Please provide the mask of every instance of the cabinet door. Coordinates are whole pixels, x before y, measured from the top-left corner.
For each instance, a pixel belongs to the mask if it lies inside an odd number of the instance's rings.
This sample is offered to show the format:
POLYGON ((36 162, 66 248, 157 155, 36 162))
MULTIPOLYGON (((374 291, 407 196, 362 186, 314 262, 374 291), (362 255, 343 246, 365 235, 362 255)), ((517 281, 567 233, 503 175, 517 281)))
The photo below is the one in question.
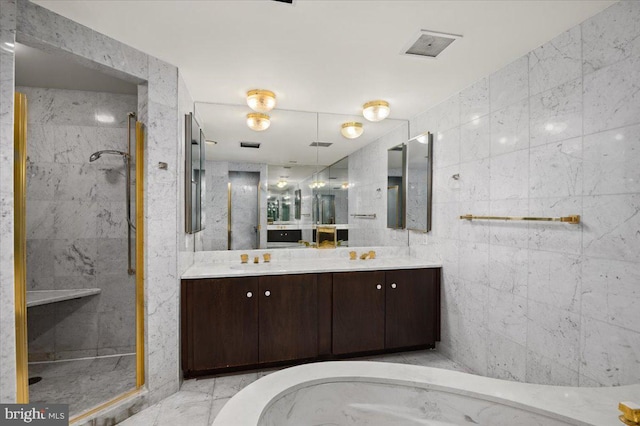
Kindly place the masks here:
POLYGON ((386 271, 386 309, 385 348, 394 348, 415 346, 435 343, 437 337, 438 321, 439 290, 438 283, 438 269, 406 269, 408 270, 386 271))
POLYGON ((333 273, 333 354, 341 354, 378 350, 384 349, 385 314, 385 272, 361 272, 333 273))
POLYGON ((259 320, 260 339, 259 350, 260 363, 317 357, 318 353, 318 336, 317 289, 316 274, 303 275, 264 276, 259 278, 259 293, 260 297, 259 320))
POLYGON ((187 281, 187 327, 190 363, 191 370, 204 370, 254 364, 258 362, 258 279, 254 277, 233 278, 198 280, 187 281))

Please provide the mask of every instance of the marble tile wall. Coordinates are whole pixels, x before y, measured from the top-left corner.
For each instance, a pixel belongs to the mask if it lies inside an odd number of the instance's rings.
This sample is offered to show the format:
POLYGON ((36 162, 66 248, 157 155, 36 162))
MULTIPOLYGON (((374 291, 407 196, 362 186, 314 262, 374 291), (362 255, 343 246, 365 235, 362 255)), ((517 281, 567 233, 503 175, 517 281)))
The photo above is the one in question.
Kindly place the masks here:
MULTIPOLYGON (((110 409, 108 413, 94 415, 106 423, 108 416, 122 418, 177 391, 179 386, 178 316, 179 296, 178 251, 178 206, 183 205, 178 199, 177 178, 180 138, 178 134, 178 75, 177 68, 25 0, 0 1, 0 37, 9 42, 13 34, 19 42, 48 51, 53 51, 89 66, 139 85, 138 117, 146 126, 145 197, 145 325, 146 372, 145 391, 110 409), (165 170, 158 168, 158 162, 166 162, 169 167, 165 170)), ((0 223, 2 297, 0 301, 0 356, 0 396, 3 402, 15 401, 15 368, 13 293, 13 220, 12 213, 13 193, 12 184, 13 122, 12 109, 14 85, 13 51, 3 49, 0 56, 0 140, 0 160, 2 212, 0 223)))
POLYGON ((120 157, 105 155, 93 163, 88 162, 91 153, 105 149, 127 151, 127 112, 136 111, 138 97, 129 95, 24 87, 15 88, 26 95, 28 102, 27 179, 27 290, 82 288, 99 288, 103 291, 94 297, 32 308, 28 310, 29 357, 31 361, 65 359, 135 352, 135 278, 127 274, 127 233, 125 196, 126 184, 124 163, 120 157), (114 122, 100 122, 95 116, 113 117, 114 122))
POLYGON ((202 232, 202 247, 197 247, 197 251, 228 250, 227 228, 228 224, 228 194, 229 172, 259 172, 261 185, 260 208, 260 222, 261 226, 260 237, 261 247, 266 247, 267 233, 267 164, 239 163, 215 161, 207 161, 205 167, 205 183, 206 187, 205 196, 205 228, 202 232))
POLYGON ((14 55, 13 48, 16 37, 16 0, 0 1, 0 339, 2 343, 0 347, 0 401, 4 402, 15 401, 16 393, 15 319, 14 276, 14 218, 13 175, 14 81, 14 55))
POLYGON ((363 148, 349 155, 349 168, 348 173, 350 184, 348 196, 348 214, 376 214, 375 219, 349 217, 349 245, 357 247, 362 246, 407 245, 408 241, 407 231, 387 228, 387 149, 407 141, 409 132, 408 123, 405 123, 363 148))
POLYGON ((410 233, 411 252, 418 256, 441 255, 443 263, 443 341, 439 348, 477 373, 520 381, 565 385, 623 385, 640 381, 640 311, 634 307, 640 303, 640 185, 640 25, 640 2, 623 0, 413 119, 410 126, 413 135, 429 130, 437 133, 434 149, 433 231, 426 235, 410 233), (520 216, 559 216, 581 214, 582 224, 463 221, 457 217, 463 213, 520 216), (452 179, 454 173, 461 173, 459 182, 452 179))

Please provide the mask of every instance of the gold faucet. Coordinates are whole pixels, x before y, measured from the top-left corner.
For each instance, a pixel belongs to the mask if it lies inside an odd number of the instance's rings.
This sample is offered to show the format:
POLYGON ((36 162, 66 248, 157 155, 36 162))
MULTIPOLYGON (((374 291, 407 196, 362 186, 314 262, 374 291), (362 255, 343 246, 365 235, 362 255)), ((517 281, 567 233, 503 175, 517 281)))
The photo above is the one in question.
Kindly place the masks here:
POLYGON ((369 255, 369 252, 364 252, 366 253, 363 253, 360 257, 361 260, 365 260, 369 255))
POLYGON ((632 402, 620 402, 618 408, 623 414, 619 416, 620 421, 626 425, 635 426, 640 426, 640 405, 636 404, 632 402))

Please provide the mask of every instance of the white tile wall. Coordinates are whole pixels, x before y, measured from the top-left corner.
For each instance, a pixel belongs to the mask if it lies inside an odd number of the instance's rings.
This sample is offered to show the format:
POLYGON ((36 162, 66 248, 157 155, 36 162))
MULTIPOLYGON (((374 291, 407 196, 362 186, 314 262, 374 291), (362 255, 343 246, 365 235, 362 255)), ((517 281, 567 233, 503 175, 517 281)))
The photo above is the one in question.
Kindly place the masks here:
POLYGON ((636 383, 640 378, 640 310, 633 307, 640 304, 640 156, 640 1, 622 1, 566 32, 412 120, 412 135, 427 131, 456 135, 455 118, 445 119, 442 114, 455 113, 456 96, 460 105, 460 146, 442 141, 435 139, 433 231, 424 238, 411 238, 412 254, 428 257, 438 253, 443 259, 443 287, 442 350, 477 373, 515 380, 562 385, 598 386, 636 383), (581 225, 537 222, 462 221, 456 216, 466 213, 503 216, 583 216, 581 225), (450 178, 460 172, 459 182, 450 178))

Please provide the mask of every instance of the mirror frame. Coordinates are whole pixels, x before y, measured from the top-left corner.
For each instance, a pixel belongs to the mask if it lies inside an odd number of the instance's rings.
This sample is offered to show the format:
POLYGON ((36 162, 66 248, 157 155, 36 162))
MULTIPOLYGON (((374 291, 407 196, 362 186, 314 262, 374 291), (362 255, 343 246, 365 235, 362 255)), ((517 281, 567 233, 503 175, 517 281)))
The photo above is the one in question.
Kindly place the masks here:
MULTIPOLYGON (((419 228, 407 228, 408 230, 426 233, 431 231, 432 227, 432 205, 433 193, 432 189, 433 177, 433 142, 434 140, 433 133, 429 132, 425 132, 410 139, 407 143, 408 156, 411 157, 411 142, 423 144, 420 139, 427 137, 427 177, 426 187, 427 193, 426 220, 426 225, 425 229, 419 228)), ((410 170, 407 164, 407 181, 409 181, 409 176, 410 170)), ((407 190, 407 197, 409 197, 409 193, 407 190)))
POLYGON ((193 113, 185 114, 185 229, 186 233, 191 234, 204 230, 202 215, 203 204, 202 201, 202 188, 205 159, 205 141, 204 134, 196 120, 193 113), (199 145, 199 167, 196 180, 194 182, 193 154, 193 145, 199 145), (192 196, 192 186, 195 182, 196 188, 196 196, 192 196), (194 209, 196 214, 196 221, 193 220, 194 209), (197 136, 193 135, 197 132, 197 136))

